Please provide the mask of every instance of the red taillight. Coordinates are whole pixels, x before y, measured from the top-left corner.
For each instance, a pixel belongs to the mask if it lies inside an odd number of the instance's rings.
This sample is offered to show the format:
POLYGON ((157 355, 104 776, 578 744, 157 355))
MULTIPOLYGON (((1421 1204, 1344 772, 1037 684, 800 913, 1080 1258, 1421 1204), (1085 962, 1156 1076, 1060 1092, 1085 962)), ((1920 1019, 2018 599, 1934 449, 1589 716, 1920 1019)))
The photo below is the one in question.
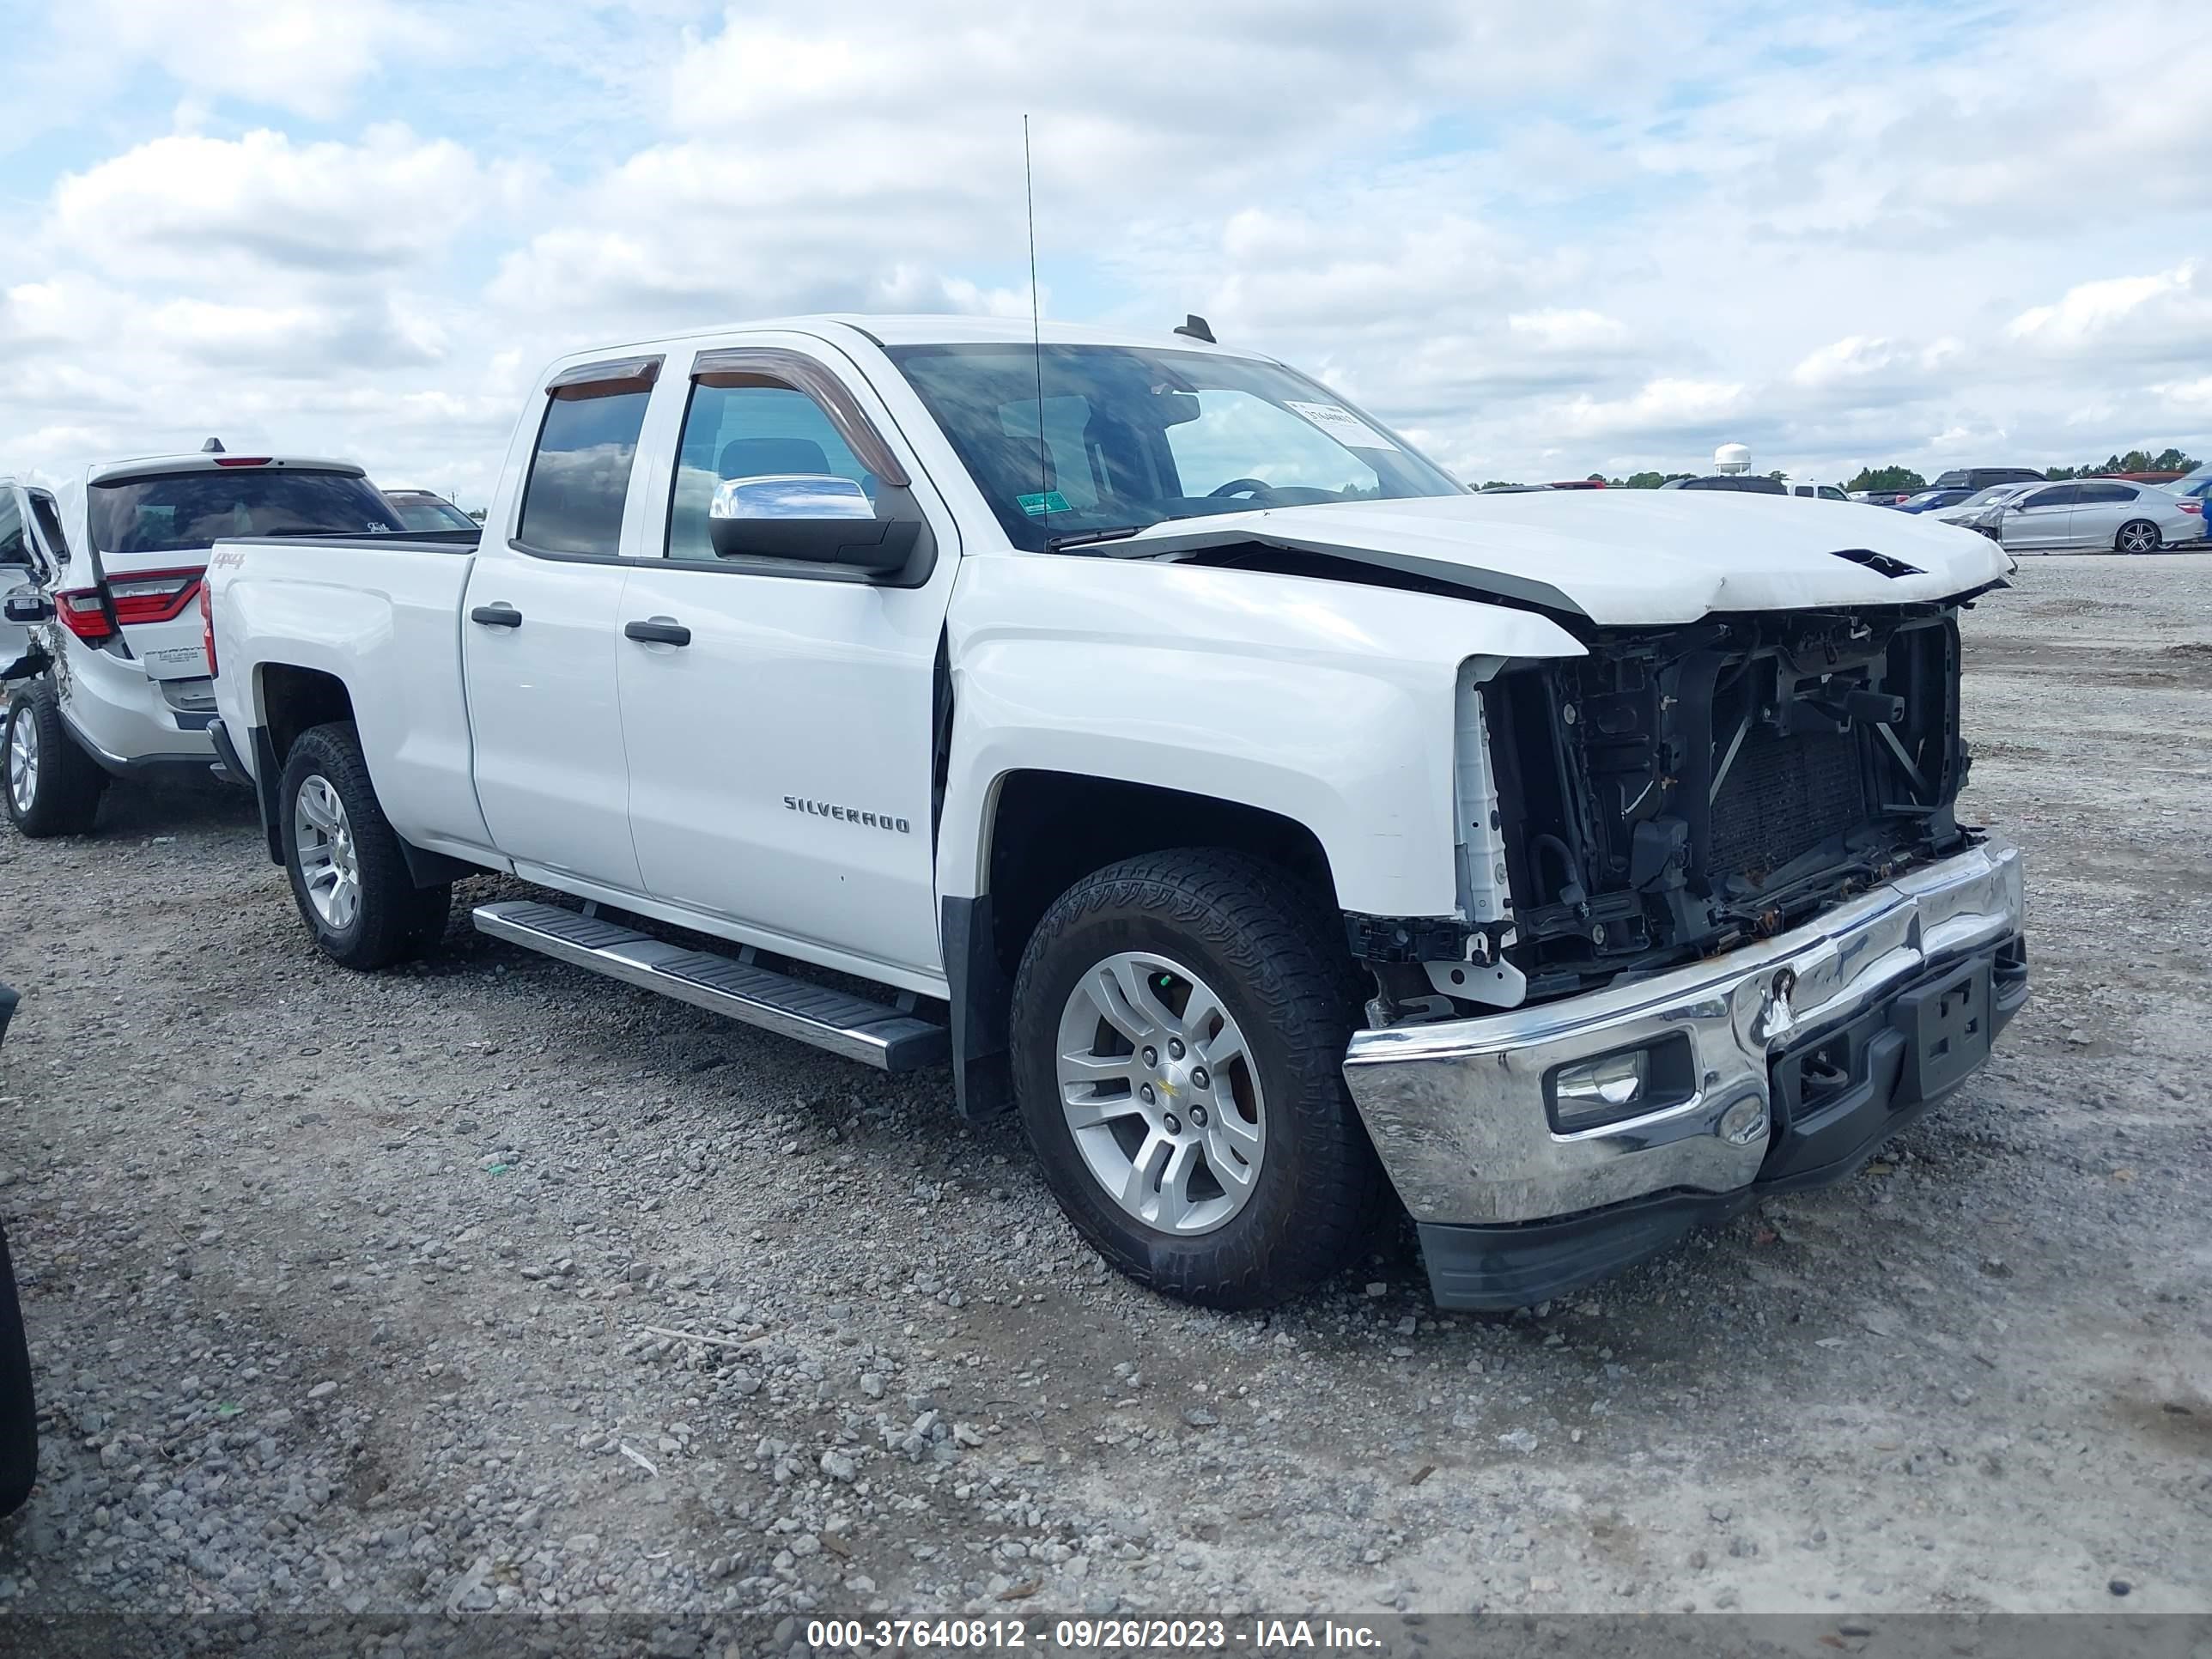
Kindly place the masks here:
POLYGON ((2205 509, 2203 502, 2195 500, 2185 500, 2179 502, 2180 509, 2185 513, 2202 514, 2205 509))
POLYGON ((136 574, 108 581, 107 589, 113 604, 116 622, 126 625, 168 622, 180 616, 202 586, 204 568, 197 568, 136 574))
POLYGON ((57 617, 74 635, 88 644, 100 645, 112 636, 114 630, 110 623, 103 599, 98 588, 58 591, 53 595, 57 617))
POLYGON ((269 465, 271 459, 267 457, 257 458, 247 457, 222 456, 215 459, 214 465, 219 467, 257 467, 269 465))
POLYGON ((209 677, 213 678, 218 674, 217 661, 212 621, 211 591, 203 581, 198 587, 198 605, 203 623, 203 641, 209 677))

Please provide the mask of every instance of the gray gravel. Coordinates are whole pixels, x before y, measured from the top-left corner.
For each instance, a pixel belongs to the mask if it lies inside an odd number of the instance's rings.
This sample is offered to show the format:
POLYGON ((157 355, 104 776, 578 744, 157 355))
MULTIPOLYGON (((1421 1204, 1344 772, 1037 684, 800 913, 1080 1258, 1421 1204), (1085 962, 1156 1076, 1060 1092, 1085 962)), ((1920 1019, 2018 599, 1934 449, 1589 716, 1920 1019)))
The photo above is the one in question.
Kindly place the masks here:
POLYGON ((0 1609, 284 1612, 595 1608, 720 1618, 818 1611, 2106 1609, 2125 1582, 2130 1612, 2212 1608, 2212 1224, 2207 1224, 2212 781, 2212 558, 2039 560, 1970 620, 1971 807, 2029 849, 2036 997, 1986 1073, 1844 1188, 1775 1203, 1667 1259, 1530 1316, 1440 1318, 1396 1235, 1334 1286, 1271 1317, 1212 1316, 1152 1298, 1107 1273, 1057 1216, 1012 1127, 962 1130, 937 1079, 892 1080, 479 939, 458 921, 428 963, 378 978, 347 975, 314 956, 239 795, 113 793, 93 839, 34 845, 0 823, 0 975, 25 994, 0 1065, 0 1201, 23 1282, 43 1415, 42 1482, 25 1515, 0 1528, 0 1609))

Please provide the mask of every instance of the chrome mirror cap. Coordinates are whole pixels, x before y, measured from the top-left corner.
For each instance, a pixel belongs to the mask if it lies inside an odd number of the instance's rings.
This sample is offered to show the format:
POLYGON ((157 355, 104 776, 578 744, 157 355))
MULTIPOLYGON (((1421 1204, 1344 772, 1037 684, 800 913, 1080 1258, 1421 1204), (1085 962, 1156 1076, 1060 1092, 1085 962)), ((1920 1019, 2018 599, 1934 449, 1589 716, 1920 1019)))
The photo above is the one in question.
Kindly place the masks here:
POLYGON ((869 520, 874 517, 874 507, 859 483, 836 475, 761 475, 724 480, 716 486, 708 510, 709 520, 869 520))

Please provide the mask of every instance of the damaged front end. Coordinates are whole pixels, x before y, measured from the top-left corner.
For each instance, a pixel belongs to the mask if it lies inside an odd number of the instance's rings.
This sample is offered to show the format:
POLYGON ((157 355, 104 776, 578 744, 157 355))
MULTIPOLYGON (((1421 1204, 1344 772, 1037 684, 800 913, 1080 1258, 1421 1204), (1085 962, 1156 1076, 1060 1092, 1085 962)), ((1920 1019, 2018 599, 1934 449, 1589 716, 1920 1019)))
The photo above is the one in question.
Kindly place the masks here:
POLYGON ((1586 657, 1509 667, 1481 688, 1510 899, 1510 921, 1492 924, 1474 950, 1517 969, 1529 1001, 1571 994, 1628 976, 1658 972, 1778 933, 1906 868, 1959 852, 1975 839, 1954 816, 1970 759, 1960 731, 1958 605, 1934 605, 1720 617, 1666 630, 1593 629, 1586 657))

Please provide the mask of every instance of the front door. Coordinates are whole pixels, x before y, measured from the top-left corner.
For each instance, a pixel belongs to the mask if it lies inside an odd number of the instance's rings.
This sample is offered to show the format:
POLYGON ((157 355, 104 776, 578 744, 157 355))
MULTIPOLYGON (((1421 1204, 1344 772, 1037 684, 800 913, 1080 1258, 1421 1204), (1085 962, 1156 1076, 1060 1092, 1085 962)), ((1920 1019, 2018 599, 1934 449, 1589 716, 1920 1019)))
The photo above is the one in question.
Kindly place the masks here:
POLYGON ((949 517, 910 465, 887 447, 872 397, 822 373, 828 346, 766 336, 763 346, 700 354, 693 369, 668 502, 665 557, 632 563, 623 599, 618 678, 629 769, 629 824, 647 893, 828 955, 862 957, 893 983, 925 984, 942 971, 934 887, 932 807, 936 659, 957 553, 949 517), (889 580, 734 551, 719 557, 709 536, 708 508, 717 483, 732 477, 825 474, 859 482, 882 518, 918 518, 927 528, 908 568, 889 580))
POLYGON ((2002 524, 2002 542, 2008 549, 2061 548, 2069 545, 2070 523, 2077 493, 2076 486, 2070 482, 2030 492, 2021 499, 2017 510, 2007 512, 2002 524))
POLYGON ((625 568, 617 561, 631 472, 652 383, 629 363, 629 378, 574 381, 550 392, 511 546, 498 544, 489 528, 470 577, 460 623, 477 796, 495 848, 515 860, 635 892, 641 885, 627 817, 628 769, 616 686, 625 568))

